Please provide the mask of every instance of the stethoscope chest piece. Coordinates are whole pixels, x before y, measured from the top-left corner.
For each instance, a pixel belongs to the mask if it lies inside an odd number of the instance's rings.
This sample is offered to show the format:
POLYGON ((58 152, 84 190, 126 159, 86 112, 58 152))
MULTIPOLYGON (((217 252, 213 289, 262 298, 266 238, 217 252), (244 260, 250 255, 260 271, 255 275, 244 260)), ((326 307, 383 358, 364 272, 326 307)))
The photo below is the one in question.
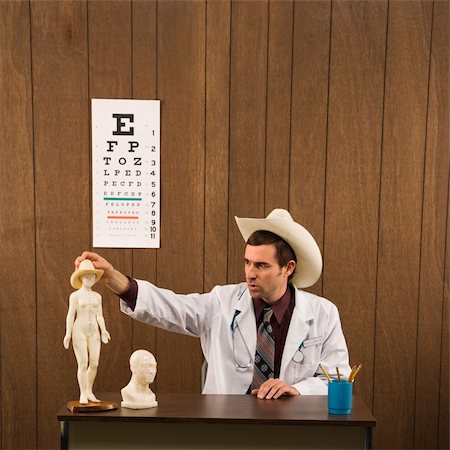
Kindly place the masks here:
POLYGON ((299 363, 303 361, 304 357, 304 356, 303 352, 299 349, 298 349, 295 354, 293 358, 294 362, 299 363))

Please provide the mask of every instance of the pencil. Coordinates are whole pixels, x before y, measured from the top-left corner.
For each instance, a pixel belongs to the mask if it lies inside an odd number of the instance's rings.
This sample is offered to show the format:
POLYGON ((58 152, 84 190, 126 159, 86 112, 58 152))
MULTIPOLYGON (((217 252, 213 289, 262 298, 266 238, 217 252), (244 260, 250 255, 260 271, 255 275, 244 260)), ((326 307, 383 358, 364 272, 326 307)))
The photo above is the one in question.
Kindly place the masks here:
POLYGON ((357 365, 354 365, 351 369, 350 375, 348 377, 348 382, 357 368, 357 365))
POLYGON ((341 383, 341 376, 339 370, 339 369, 340 368, 336 367, 336 371, 338 379, 338 382, 341 383))
POLYGON ((320 364, 319 365, 319 366, 322 371, 328 380, 330 383, 331 381, 331 379, 324 367, 320 364))
POLYGON ((353 373, 351 373, 348 379, 348 382, 353 382, 353 381, 358 373, 361 369, 362 368, 362 364, 359 364, 359 365, 353 373))

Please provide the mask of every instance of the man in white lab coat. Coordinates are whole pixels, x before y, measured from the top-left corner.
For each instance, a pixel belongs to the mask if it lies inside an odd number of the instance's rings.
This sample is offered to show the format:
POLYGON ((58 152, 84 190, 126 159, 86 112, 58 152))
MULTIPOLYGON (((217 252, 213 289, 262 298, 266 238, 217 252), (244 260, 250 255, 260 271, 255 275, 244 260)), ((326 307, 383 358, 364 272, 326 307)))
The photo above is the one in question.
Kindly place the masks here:
POLYGON ((208 367, 203 394, 252 394, 265 399, 276 399, 283 395, 327 394, 327 381, 319 367, 320 363, 332 377, 338 366, 342 376, 350 373, 347 347, 336 306, 327 300, 299 289, 313 285, 320 276, 322 268, 321 253, 314 239, 307 230, 293 220, 288 211, 276 208, 265 219, 236 218, 237 224, 247 244, 245 250, 245 282, 233 285, 217 286, 209 293, 182 295, 155 286, 147 281, 137 280, 124 276, 97 253, 85 252, 74 261, 77 268, 83 259, 90 259, 96 268, 104 271, 103 282, 121 297, 121 311, 135 319, 171 331, 199 337, 208 367), (263 311, 270 307, 273 311, 270 323, 274 341, 274 370, 262 384, 256 384, 253 376, 257 346, 257 331, 263 320, 263 311))

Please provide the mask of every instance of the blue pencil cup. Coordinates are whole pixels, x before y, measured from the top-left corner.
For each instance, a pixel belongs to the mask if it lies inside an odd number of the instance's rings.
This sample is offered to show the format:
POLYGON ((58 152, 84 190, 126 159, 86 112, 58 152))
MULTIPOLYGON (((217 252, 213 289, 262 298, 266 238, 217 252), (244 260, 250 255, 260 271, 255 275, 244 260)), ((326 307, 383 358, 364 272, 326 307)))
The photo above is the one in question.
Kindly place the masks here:
POLYGON ((333 379, 332 381, 328 383, 328 410, 329 414, 333 414, 342 415, 350 414, 352 410, 352 393, 353 383, 343 380, 342 379, 340 384, 337 379, 333 379))

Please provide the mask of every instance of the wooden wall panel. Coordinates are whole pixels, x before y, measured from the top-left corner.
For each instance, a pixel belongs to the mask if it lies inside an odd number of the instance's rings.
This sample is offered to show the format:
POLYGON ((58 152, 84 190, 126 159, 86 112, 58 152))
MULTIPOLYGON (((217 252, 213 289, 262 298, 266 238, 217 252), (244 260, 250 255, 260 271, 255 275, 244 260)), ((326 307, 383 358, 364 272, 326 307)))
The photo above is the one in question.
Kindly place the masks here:
POLYGON ((449 371, 450 362, 449 358, 450 346, 450 289, 449 291, 450 280, 450 199, 448 199, 447 206, 447 225, 446 248, 446 255, 444 267, 444 284, 442 318, 441 358, 439 402, 438 449, 447 449, 450 447, 449 420, 449 383, 450 369, 449 371))
POLYGON ((428 97, 428 108, 424 181, 424 197, 422 215, 422 229, 418 326, 417 376, 415 393, 416 397, 415 410, 421 412, 415 416, 414 442, 415 448, 438 448, 439 406, 439 395, 441 364, 442 309, 445 259, 445 243, 447 213, 449 166, 449 113, 449 46, 449 6, 448 2, 434 2, 433 27, 431 43, 430 74, 428 97))
MULTIPOLYGON (((158 4, 158 93, 163 103, 161 118, 162 122, 161 145, 163 149, 161 156, 162 195, 161 248, 158 253, 158 284, 180 293, 199 292, 203 289, 204 202, 205 128, 205 3, 193 1, 165 1, 158 4)), ((200 392, 200 367, 202 359, 198 339, 157 330, 159 373, 158 392, 200 392), (181 374, 183 382, 179 383, 181 374)))
MULTIPOLYGON (((428 122, 429 132, 429 148, 437 147, 434 151, 438 151, 448 155, 449 148, 448 144, 449 134, 449 97, 448 93, 449 87, 449 54, 450 40, 449 31, 450 19, 448 2, 435 2, 434 9, 432 58, 430 80, 430 92, 434 95, 430 99, 430 113, 428 122)), ((449 381, 450 325, 450 191, 450 183, 448 175, 449 165, 448 157, 443 164, 447 169, 447 180, 442 179, 441 190, 447 189, 447 206, 446 233, 443 281, 443 301, 441 317, 442 323, 441 332, 440 378, 439 383, 438 449, 450 449, 449 391, 450 385, 449 381)), ((442 238, 441 233, 435 235, 436 240, 442 238)), ((438 168, 437 173, 442 174, 442 169, 438 168)), ((441 244, 436 242, 436 248, 440 248, 441 244)), ((435 442, 433 438, 429 436, 430 442, 435 442)), ((440 208, 445 208, 445 204, 440 204, 440 208)), ((435 201, 434 196, 429 201, 435 201)))
MULTIPOLYGON (((132 86, 131 1, 88 1, 88 21, 87 25, 89 40, 89 95, 88 106, 90 111, 90 98, 132 98, 132 86)), ((132 320, 120 312, 117 297, 110 290, 105 288, 101 289, 99 284, 99 290, 103 297, 103 311, 108 331, 111 335, 111 340, 107 345, 103 345, 98 374, 96 381, 97 391, 109 392, 119 390, 128 383, 130 375, 128 360, 132 352, 132 320), (114 368, 114 378, 108 368, 114 368)), ((120 249, 95 249, 118 269, 125 274, 132 274, 132 250, 120 249)), ((86 168, 91 170, 90 162, 86 168)), ((88 147, 85 154, 89 154, 88 147)))
POLYGON ((375 443, 379 448, 412 448, 414 438, 414 407, 419 279, 422 197, 426 120, 432 3, 428 2, 391 2, 389 6, 384 119, 384 132, 382 165, 378 273, 378 295, 376 317, 375 376, 374 412, 378 422, 375 443))
POLYGON ((35 448, 37 444, 37 420, 36 351, 35 248, 33 158, 33 138, 31 72, 30 27, 29 3, 9 1, 0 3, 0 99, 0 145, 1 151, 0 174, 0 231, 1 253, 0 276, 1 283, 0 306, 0 448, 13 448, 18 449, 35 448))
POLYGON ((290 158, 291 95, 293 16, 293 2, 289 1, 269 3, 268 47, 267 78, 267 99, 266 112, 267 116, 266 133, 266 159, 264 215, 268 214, 275 208, 283 208, 288 209, 289 203, 289 164, 285 164, 290 158))
POLYGON ((379 1, 341 2, 333 3, 332 19, 330 86, 327 163, 325 229, 324 253, 326 264, 323 276, 323 290, 325 297, 329 298, 339 307, 343 328, 348 342, 351 365, 363 363, 364 368, 355 387, 355 393, 362 396, 370 407, 372 402, 374 345, 375 332, 374 328, 375 306, 378 226, 379 184, 380 177, 386 33, 387 3, 379 1))
POLYGON ((230 113, 230 178, 229 209, 230 213, 228 253, 229 259, 229 282, 238 282, 244 279, 244 264, 243 260, 244 242, 237 228, 234 217, 264 217, 264 209, 266 104, 268 10, 268 2, 263 1, 232 2, 231 33, 230 113))
MULTIPOLYGON (((157 1, 139 1, 132 4, 132 95, 136 99, 157 99, 157 1)), ((132 272, 133 276, 140 279, 145 279, 157 283, 156 266, 157 262, 157 249, 134 249, 132 259, 133 265, 132 272)), ((133 321, 132 346, 134 350, 144 348, 156 355, 156 329, 137 321, 133 321)), ((151 390, 157 391, 158 381, 157 376, 151 390)))
MULTIPOLYGON (((326 1, 294 2, 293 58, 292 91, 291 138, 289 208, 293 217, 310 231, 321 249, 323 249, 325 198, 325 177, 327 134, 328 88, 331 2, 326 1)), ((310 290, 318 294, 322 293, 322 278, 310 290)))
POLYGON ((227 1, 213 1, 207 2, 206 31, 206 98, 205 113, 206 117, 205 142, 205 223, 204 290, 208 291, 217 284, 226 284, 227 278, 228 215, 229 159, 229 106, 230 88, 229 84, 230 76, 230 38, 231 4, 227 1))
POLYGON ((54 416, 61 407, 61 398, 78 398, 75 358, 72 349, 65 350, 62 343, 65 332, 65 319, 68 307, 68 297, 71 292, 69 278, 73 270, 73 260, 80 250, 89 246, 89 172, 88 153, 81 150, 89 148, 88 129, 86 119, 88 112, 86 63, 87 59, 86 4, 77 1, 58 2, 31 2, 33 96, 35 156, 36 234, 37 313, 37 359, 38 369, 37 382, 39 399, 37 411, 39 448, 55 448, 58 444, 58 424, 54 416))

